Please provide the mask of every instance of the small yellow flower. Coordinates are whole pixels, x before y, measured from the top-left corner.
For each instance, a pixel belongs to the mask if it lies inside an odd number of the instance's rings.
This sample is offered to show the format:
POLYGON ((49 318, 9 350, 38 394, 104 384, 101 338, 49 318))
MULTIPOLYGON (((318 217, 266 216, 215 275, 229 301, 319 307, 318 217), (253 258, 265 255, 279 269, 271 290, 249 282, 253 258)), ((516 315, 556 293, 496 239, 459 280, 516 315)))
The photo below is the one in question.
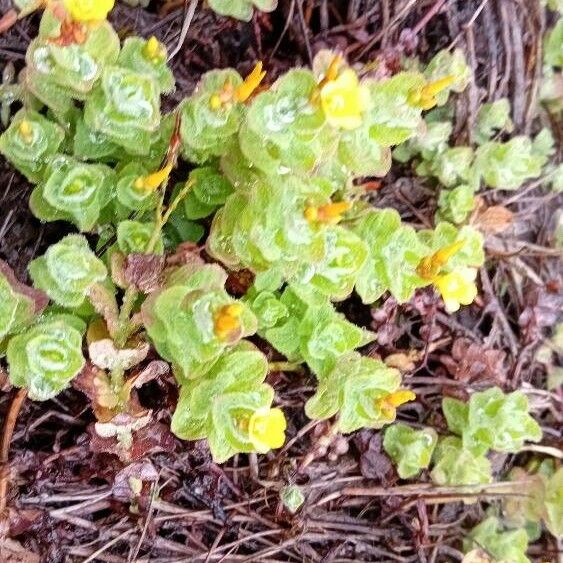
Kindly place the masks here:
POLYGON ((266 71, 263 71, 263 65, 260 60, 255 66, 251 73, 245 78, 242 84, 235 89, 234 94, 235 101, 242 103, 249 99, 250 97, 260 85, 266 74, 266 71))
POLYGON ((250 440, 258 453, 266 453, 272 449, 280 448, 285 443, 285 432, 287 425, 283 411, 278 408, 262 408, 254 412, 251 416, 248 423, 248 432, 250 440))
POLYGON ((439 250, 433 254, 425 257, 421 260, 416 269, 417 274, 422 278, 428 280, 434 279, 441 269, 454 255, 458 253, 465 244, 465 240, 459 240, 439 250))
POLYGON ((428 83, 421 87, 415 88, 409 92, 408 99, 408 103, 412 106, 418 107, 424 110, 428 110, 436 106, 437 102, 436 96, 451 85, 455 80, 455 76, 451 75, 447 76, 432 82, 428 83))
POLYGON ((73 20, 79 22, 97 22, 105 20, 108 14, 114 7, 115 0, 64 0, 64 5, 73 20))
POLYGON ((348 130, 354 129, 360 126, 362 122, 362 114, 366 107, 366 101, 367 93, 360 83, 357 75, 352 69, 348 68, 341 72, 339 76, 332 80, 328 80, 321 86, 320 93, 321 105, 328 121, 332 126, 348 130))
POLYGON ((214 323, 214 331, 216 336, 221 340, 225 340, 234 333, 238 332, 240 329, 240 317, 244 307, 239 303, 232 303, 221 308, 215 318, 214 323))
POLYGON ((33 128, 30 122, 26 120, 22 120, 18 127, 18 131, 21 137, 26 144, 31 144, 33 140, 33 128))
POLYGON ((444 301, 447 312, 453 312, 458 311, 461 305, 467 305, 471 304, 477 295, 477 288, 475 282, 477 271, 475 268, 461 268, 458 270, 437 276, 433 282, 434 286, 438 289, 444 301))
POLYGON ((336 224, 341 220, 344 213, 350 209, 351 203, 343 201, 327 204, 319 207, 311 206, 306 207, 304 213, 305 218, 310 222, 315 222, 331 224, 336 224))
POLYGON ((168 164, 160 170, 148 175, 137 178, 134 185, 135 189, 148 193, 156 191, 168 178, 173 168, 172 164, 168 164))
POLYGON ((377 405, 386 419, 391 421, 395 419, 396 415, 396 409, 401 405, 416 399, 415 393, 409 390, 400 389, 378 400, 377 405))
POLYGON ((155 36, 151 36, 147 41, 142 51, 144 57, 156 65, 166 60, 166 50, 163 44, 159 42, 155 36))

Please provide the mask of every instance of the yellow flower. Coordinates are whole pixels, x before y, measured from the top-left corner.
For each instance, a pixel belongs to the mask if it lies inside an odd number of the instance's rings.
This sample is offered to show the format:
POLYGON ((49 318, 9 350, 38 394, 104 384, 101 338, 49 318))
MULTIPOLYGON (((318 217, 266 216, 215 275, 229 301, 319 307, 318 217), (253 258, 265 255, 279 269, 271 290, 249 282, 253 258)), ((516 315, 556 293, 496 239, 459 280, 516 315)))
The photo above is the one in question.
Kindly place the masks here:
POLYGON ((147 41, 143 49, 143 56, 154 64, 158 64, 162 62, 166 59, 166 50, 164 46, 158 40, 155 36, 151 36, 147 41))
POLYGON ((327 204, 319 207, 311 206, 306 207, 304 213, 305 218, 310 222, 317 222, 331 224, 336 224, 341 220, 344 213, 350 209, 351 203, 343 201, 327 204))
POLYGON ((242 103, 249 99, 251 96, 259 86, 266 74, 262 69, 263 66, 260 60, 255 66, 251 73, 245 78, 243 83, 235 89, 234 94, 235 100, 242 103))
POLYGON ((168 178, 172 170, 172 164, 168 164, 161 169, 151 174, 137 178, 134 185, 135 189, 150 193, 158 189, 168 178))
POLYGON ((410 91, 408 97, 408 103, 412 106, 418 107, 424 110, 428 110, 436 106, 437 102, 436 96, 451 85, 455 80, 455 76, 451 75, 447 76, 432 82, 428 83, 421 87, 416 88, 410 91))
POLYGON ((453 312, 458 311, 461 305, 468 305, 472 303, 477 294, 477 288, 475 282, 477 271, 475 268, 461 268, 458 270, 437 276, 433 283, 440 293, 444 301, 447 312, 453 312))
POLYGON ((362 114, 366 107, 366 101, 367 93, 360 83, 357 75, 352 69, 348 68, 341 72, 339 76, 332 80, 328 80, 321 86, 320 93, 321 105, 328 121, 333 126, 348 130, 354 129, 360 126, 362 122, 362 114))
POLYGON ((243 309, 242 305, 239 303, 232 303, 221 308, 215 318, 214 323, 214 331, 216 336, 221 340, 225 340, 234 333, 238 332, 240 328, 240 319, 243 309))
POLYGON ((26 144, 31 144, 33 140, 34 135, 33 134, 33 128, 30 122, 26 120, 22 120, 18 127, 18 131, 21 137, 26 144))
POLYGON ((248 431, 250 440, 258 453, 266 453, 272 449, 280 448, 285 443, 285 432, 287 425, 283 411, 278 408, 262 408, 254 412, 251 416, 248 423, 248 431))
POLYGON ((400 389, 382 398, 377 400, 377 405, 383 415, 386 419, 391 421, 395 419, 396 415, 396 409, 401 405, 416 399, 415 393, 409 390, 400 389))
POLYGON ((435 278, 441 268, 464 246, 465 242, 464 240, 460 240, 439 250, 433 254, 425 257, 421 260, 416 269, 417 274, 422 278, 427 280, 431 280, 435 278))
POLYGON ((64 0, 64 5, 73 20, 79 22, 94 22, 106 20, 108 14, 114 7, 115 0, 64 0))

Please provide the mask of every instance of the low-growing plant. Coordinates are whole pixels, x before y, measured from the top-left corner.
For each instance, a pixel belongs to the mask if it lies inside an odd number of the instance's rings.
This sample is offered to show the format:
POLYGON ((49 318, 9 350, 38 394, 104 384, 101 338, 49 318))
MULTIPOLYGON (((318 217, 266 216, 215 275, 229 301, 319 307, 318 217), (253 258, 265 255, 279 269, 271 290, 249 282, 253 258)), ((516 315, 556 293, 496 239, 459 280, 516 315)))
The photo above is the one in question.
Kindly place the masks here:
MULTIPOLYGON (((46 5, 38 34, 29 47, 18 87, 9 91, 22 106, 0 138, 0 151, 34 186, 29 207, 41 221, 68 221, 81 233, 66 236, 28 266, 35 290, 19 283, 3 265, 0 270, 0 352, 7 350, 10 381, 38 401, 51 398, 72 382, 92 400, 99 440, 128 460, 137 435, 157 421, 138 402, 135 389, 171 368, 180 390, 171 430, 185 440, 207 439, 214 459, 221 462, 238 453, 264 452, 283 446, 286 420, 265 377, 273 369, 298 370, 304 363, 317 378, 317 389, 305 406, 306 415, 316 420, 334 419, 333 429, 344 433, 393 424, 400 406, 415 399, 398 370, 358 351, 377 335, 350 321, 336 306, 356 292, 367 306, 389 293, 400 303, 408 302, 419 288, 434 286, 449 313, 473 302, 477 294, 476 274, 484 262, 483 235, 470 225, 462 226, 480 184, 510 189, 539 174, 551 150, 548 133, 501 142, 490 139, 495 130, 510 130, 505 103, 482 109, 475 134, 479 147, 448 147, 451 124, 429 109, 447 113, 449 94, 463 91, 471 76, 460 50, 438 52, 426 67, 415 65, 383 79, 351 67, 339 53, 320 51, 309 68, 291 69, 270 84, 260 61, 245 78, 232 68, 206 72, 194 90, 170 114, 162 114, 162 98, 175 90, 166 47, 155 38, 128 37, 123 43, 106 18, 114 3, 67 0, 46 5), (362 178, 388 174, 392 151, 397 159, 420 158, 417 171, 438 180, 451 191, 441 199, 441 215, 433 228, 418 229, 403 223, 397 210, 375 208, 365 196, 362 178), (269 365, 266 355, 247 339, 257 334, 288 360, 269 365), (238 276, 251 280, 235 299, 226 280, 238 276), (182 158, 190 169, 187 177, 177 165, 182 158), (151 347, 164 361, 148 359, 151 347), (204 244, 194 246, 207 233, 204 244)), ((444 410, 454 436, 438 438, 430 429, 415 431, 403 425, 388 429, 384 445, 406 479, 433 462, 432 477, 439 484, 483 483, 491 480, 487 450, 518 451, 524 440, 541 438, 523 395, 492 391, 474 395, 468 404, 446 401, 444 410)), ((272 0, 208 1, 216 12, 250 20, 254 7, 267 11, 276 7, 272 0)))

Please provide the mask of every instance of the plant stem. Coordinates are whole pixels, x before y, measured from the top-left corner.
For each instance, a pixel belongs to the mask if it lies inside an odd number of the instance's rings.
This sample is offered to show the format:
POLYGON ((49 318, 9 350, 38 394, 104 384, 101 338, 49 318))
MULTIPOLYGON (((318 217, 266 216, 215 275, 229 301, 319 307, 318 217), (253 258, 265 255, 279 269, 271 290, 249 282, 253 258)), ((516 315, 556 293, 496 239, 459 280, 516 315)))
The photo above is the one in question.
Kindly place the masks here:
MULTIPOLYGON (((180 203, 187 195, 194 185, 194 180, 188 180, 175 198, 164 212, 164 200, 166 189, 166 185, 163 186, 156 210, 155 226, 148 244, 146 248, 145 253, 149 254, 153 252, 163 229, 172 214, 176 209, 180 203)), ((125 292, 122 304, 120 311, 118 324, 119 328, 115 337, 115 341, 119 348, 124 346, 131 333, 130 318, 139 294, 133 286, 129 286, 125 292)))
POLYGON ((13 399, 6 417, 3 429, 0 451, 0 518, 6 509, 7 501, 7 491, 9 471, 9 452, 11 441, 18 415, 27 396, 27 390, 24 388, 18 390, 13 399))
POLYGON ((302 370, 301 364, 290 362, 285 362, 281 361, 279 362, 270 362, 268 365, 270 372, 278 371, 291 372, 297 372, 302 370))

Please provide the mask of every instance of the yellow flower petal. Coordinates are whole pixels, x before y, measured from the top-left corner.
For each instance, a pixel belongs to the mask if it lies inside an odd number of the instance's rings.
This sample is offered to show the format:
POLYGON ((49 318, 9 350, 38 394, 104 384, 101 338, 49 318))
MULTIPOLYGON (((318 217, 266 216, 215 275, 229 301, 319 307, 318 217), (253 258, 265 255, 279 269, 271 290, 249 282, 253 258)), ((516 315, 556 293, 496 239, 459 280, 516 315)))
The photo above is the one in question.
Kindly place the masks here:
POLYGON ((158 189, 168 178, 173 168, 172 164, 168 164, 161 169, 147 176, 141 177, 138 178, 135 183, 135 188, 140 191, 152 192, 158 189))
POLYGON ((143 56, 155 64, 162 62, 166 59, 166 51, 165 47, 161 44, 155 36, 151 36, 147 41, 143 49, 143 56))
POLYGON ((115 0, 64 0, 64 6, 67 11, 73 20, 79 22, 91 22, 102 21, 106 19, 108 14, 114 7, 115 0))
POLYGON ((360 126, 362 122, 362 112, 364 111, 366 103, 366 97, 357 75, 351 68, 346 69, 334 80, 329 81, 321 87, 320 93, 321 105, 326 116, 328 122, 335 127, 350 130, 354 129, 360 126))
POLYGON ((267 72, 262 70, 262 63, 260 60, 255 66, 251 73, 246 77, 243 83, 235 89, 234 96, 235 100, 242 103, 246 101, 254 92, 259 86, 267 72))
POLYGON ((309 222, 318 222, 330 224, 336 224, 341 220, 344 213, 350 209, 351 203, 344 201, 327 204, 319 207, 308 206, 305 210, 304 215, 309 222))
POLYGON ((449 75, 426 84, 424 86, 415 88, 409 92, 407 99, 408 102, 411 106, 418 107, 424 110, 428 110, 434 107, 437 103, 436 96, 451 85, 455 80, 455 76, 449 75))
POLYGON ((30 144, 33 140, 33 128, 30 122, 26 120, 22 120, 18 127, 18 131, 21 137, 26 144, 30 144))
POLYGON ((439 250, 433 254, 422 259, 416 269, 417 274, 424 279, 430 280, 434 278, 445 264, 464 246, 465 242, 464 240, 460 240, 439 250))
POLYGON ((459 270, 435 277, 434 284, 440 293, 444 301, 447 311, 454 312, 460 308, 460 305, 467 305, 471 304, 477 295, 477 289, 475 281, 477 270, 473 268, 463 268, 459 270))
POLYGON ((280 408, 273 408, 271 409, 259 409, 251 415, 248 425, 249 438, 253 445, 259 453, 265 453, 272 449, 280 448, 285 443, 285 432, 287 425, 284 413, 280 408))
POLYGON ((416 399, 416 395, 413 391, 402 389, 390 394, 385 400, 395 407, 401 406, 401 405, 416 399))
POLYGON ((243 309, 242 305, 239 303, 234 303, 222 307, 216 316, 214 322, 214 334, 221 340, 225 340, 234 333, 239 331, 241 326, 240 319, 243 309))

